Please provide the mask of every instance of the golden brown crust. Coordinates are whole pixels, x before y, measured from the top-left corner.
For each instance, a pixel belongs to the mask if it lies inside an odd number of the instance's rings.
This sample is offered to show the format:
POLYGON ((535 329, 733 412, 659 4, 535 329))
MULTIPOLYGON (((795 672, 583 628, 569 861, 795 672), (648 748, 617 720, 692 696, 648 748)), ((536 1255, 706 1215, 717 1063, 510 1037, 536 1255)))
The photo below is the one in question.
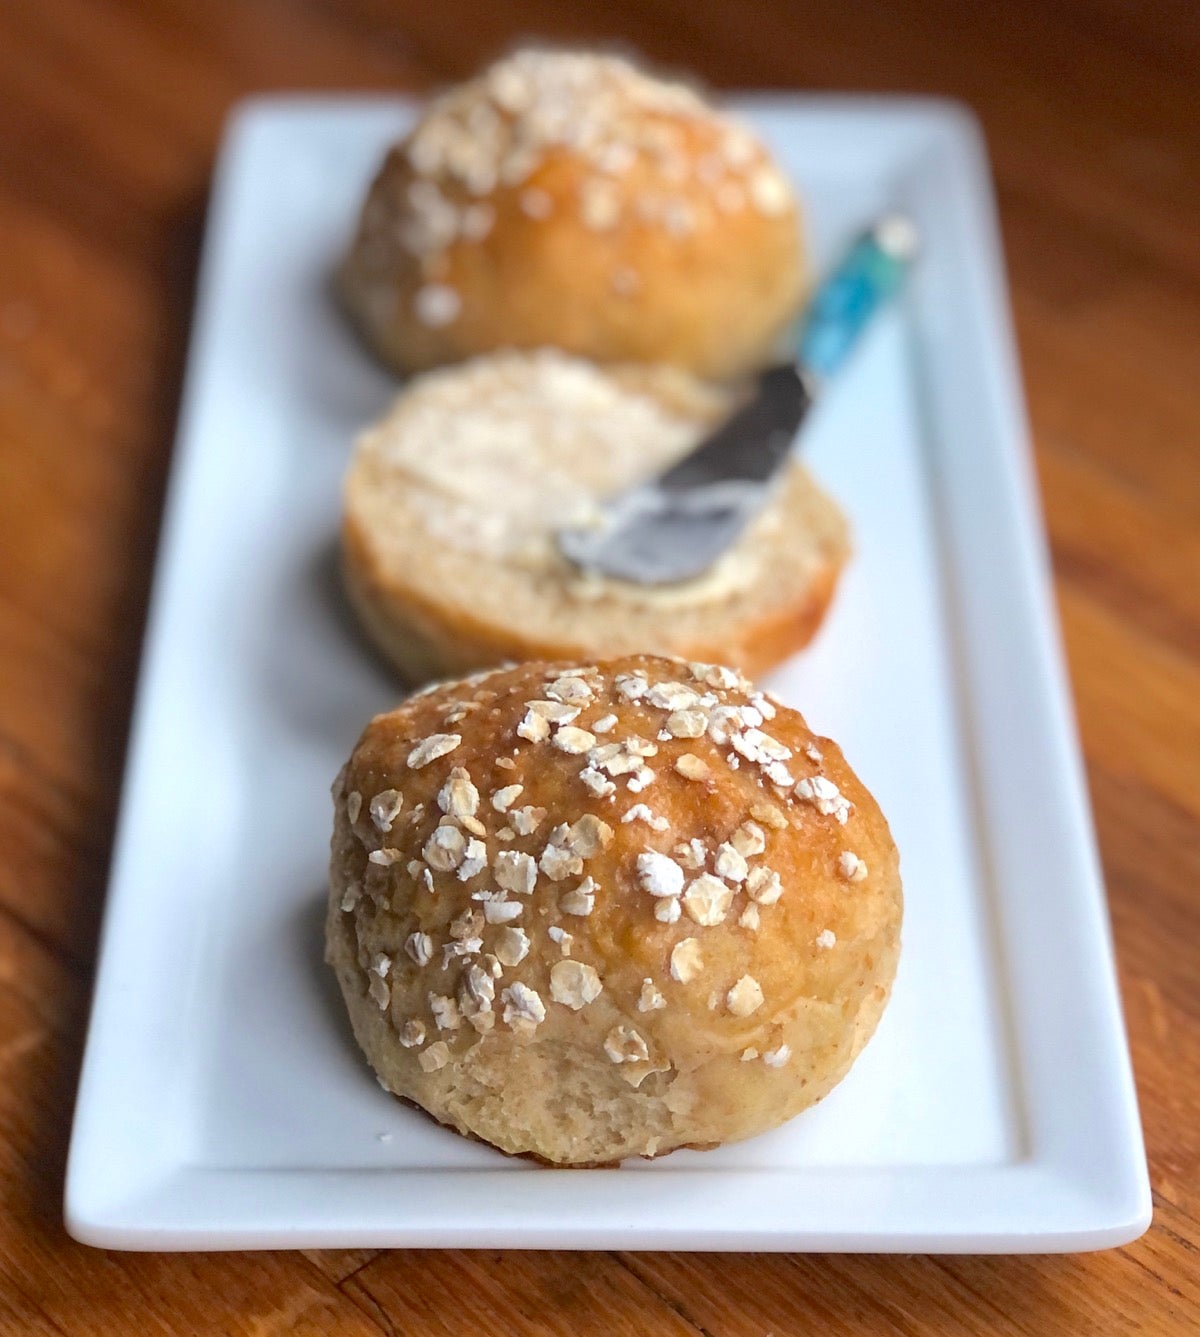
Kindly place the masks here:
POLYGON ((636 655, 602 665, 529 664, 434 688, 371 722, 338 780, 327 942, 359 1041, 385 1085, 463 1133, 558 1164, 583 1165, 753 1136, 814 1103, 839 1080, 873 1030, 888 996, 899 946, 901 896, 896 852, 883 817, 834 744, 814 736, 796 712, 775 705, 727 670, 636 655))
POLYGON ((599 368, 552 350, 499 354, 416 378, 379 422, 360 437, 345 483, 342 542, 345 579, 354 606, 369 634, 410 683, 525 658, 592 658, 644 651, 736 664, 758 675, 806 644, 820 624, 848 553, 847 526, 838 508, 799 462, 789 463, 762 512, 708 573, 679 587, 649 590, 621 582, 585 578, 556 552, 554 530, 564 523, 589 523, 602 499, 679 459, 732 404, 734 398, 664 366, 599 368))
MULTIPOLYGON (((496 1147, 492 1147, 511 1159, 525 1161, 546 1169, 599 1170, 620 1169, 624 1162, 619 1159, 602 1160, 565 1164, 551 1160, 533 1151, 511 1151, 496 1147)), ((487 1146, 494 1146, 472 1131, 463 1129, 444 1121, 410 1097, 391 1092, 395 1100, 441 1127, 457 1133, 471 1141, 487 1146)), ((683 1144, 664 1151, 639 1155, 640 1160, 657 1160, 675 1150, 707 1151, 716 1149, 719 1144, 714 1142, 683 1144)))
MULTIPOLYGON (((467 674, 508 661, 588 659, 614 653, 623 647, 582 638, 553 641, 528 635, 525 624, 490 624, 460 608, 427 599, 380 572, 371 545, 350 513, 345 514, 342 527, 343 580, 351 602, 370 639, 398 671, 405 682, 416 685, 441 677, 467 674)), ((732 624, 720 640, 673 635, 670 617, 661 619, 659 644, 647 648, 666 654, 735 665, 752 679, 760 676, 809 644, 819 629, 831 603, 850 549, 844 545, 796 594, 790 604, 773 607, 759 617, 732 624)))
POLYGON ((496 68, 436 102, 409 138, 389 153, 368 195, 356 238, 341 268, 342 300, 380 358, 403 372, 417 371, 506 347, 521 349, 554 346, 600 362, 649 361, 672 363, 706 377, 733 378, 764 364, 799 303, 805 280, 796 203, 760 143, 697 101, 674 99, 659 107, 644 76, 620 72, 621 62, 589 56, 599 92, 577 94, 584 109, 595 103, 596 141, 578 149, 550 139, 511 182, 500 148, 483 165, 488 189, 463 181, 462 153, 426 162, 420 150, 432 129, 452 128, 480 107, 518 142, 539 114, 539 83, 548 81, 561 92, 559 65, 573 56, 518 55, 497 69, 524 69, 534 89, 530 106, 514 114, 496 106, 496 68), (596 166, 607 148, 605 117, 612 117, 611 139, 628 150, 619 171, 596 166), (488 222, 482 237, 464 218, 488 222), (425 306, 430 291, 443 300, 425 306))

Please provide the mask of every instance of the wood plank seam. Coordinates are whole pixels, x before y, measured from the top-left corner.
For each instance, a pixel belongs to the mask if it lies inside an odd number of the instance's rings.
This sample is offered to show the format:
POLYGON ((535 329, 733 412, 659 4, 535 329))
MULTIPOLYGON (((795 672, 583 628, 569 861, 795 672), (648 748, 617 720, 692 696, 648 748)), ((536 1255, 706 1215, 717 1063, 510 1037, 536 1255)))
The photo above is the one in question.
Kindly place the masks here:
POLYGON ((16 930, 22 933, 40 949, 73 974, 79 983, 87 984, 95 968, 91 958, 78 954, 66 944, 57 941, 42 932, 29 922, 11 905, 0 902, 0 915, 16 930))
POLYGON ((637 1271, 631 1264, 627 1256, 620 1253, 612 1253, 613 1257, 644 1286, 657 1296, 659 1300, 678 1314, 680 1318, 704 1337, 718 1337, 713 1332, 692 1315, 688 1313, 682 1305, 662 1290, 655 1286, 652 1279, 637 1271))

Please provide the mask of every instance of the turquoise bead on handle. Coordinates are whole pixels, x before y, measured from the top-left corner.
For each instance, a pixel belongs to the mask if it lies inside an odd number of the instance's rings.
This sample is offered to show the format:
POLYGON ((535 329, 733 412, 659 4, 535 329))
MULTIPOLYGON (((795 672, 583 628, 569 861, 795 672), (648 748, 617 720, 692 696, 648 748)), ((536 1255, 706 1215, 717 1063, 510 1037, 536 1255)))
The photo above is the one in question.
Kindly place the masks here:
POLYGON ((799 338, 799 359, 802 369, 824 379, 830 377, 843 363, 860 334, 880 306, 898 289, 916 252, 916 232, 907 218, 897 215, 883 219, 863 235, 851 247, 841 263, 816 291, 808 306, 799 338))

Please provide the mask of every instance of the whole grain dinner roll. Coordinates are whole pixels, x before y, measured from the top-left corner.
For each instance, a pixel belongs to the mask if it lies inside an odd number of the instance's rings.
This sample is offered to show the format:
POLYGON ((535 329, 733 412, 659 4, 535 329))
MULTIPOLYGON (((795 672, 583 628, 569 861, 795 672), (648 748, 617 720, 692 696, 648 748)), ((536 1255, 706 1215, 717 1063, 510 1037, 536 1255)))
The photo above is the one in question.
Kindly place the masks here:
POLYGON ((613 55, 524 49, 434 100, 408 137, 390 151, 369 193, 339 284, 349 311, 378 355, 401 371, 419 370, 502 347, 556 346, 599 361, 664 360, 705 376, 730 377, 761 364, 798 306, 805 280, 796 201, 789 185, 754 133, 713 109, 688 86, 658 80, 613 55))
POLYGON ((558 553, 554 534, 559 527, 593 522, 601 498, 659 471, 688 452, 733 403, 728 394, 672 368, 601 367, 547 349, 534 353, 501 353, 416 378, 381 422, 361 437, 346 479, 342 539, 346 587, 367 631, 409 682, 456 674, 516 658, 595 658, 648 650, 736 664, 756 675, 807 643, 823 617, 848 551, 847 527, 841 512, 798 461, 789 465, 771 501, 732 548, 702 578, 658 588, 586 576, 558 553))
POLYGON ((434 687, 371 721, 337 781, 326 944, 359 1042, 383 1086, 463 1134, 554 1165, 584 1166, 743 1139, 777 1126, 819 1100, 843 1077, 881 1018, 896 967, 902 914, 898 858, 885 819, 834 743, 812 735, 803 718, 725 668, 644 655, 584 666, 536 662, 434 687))

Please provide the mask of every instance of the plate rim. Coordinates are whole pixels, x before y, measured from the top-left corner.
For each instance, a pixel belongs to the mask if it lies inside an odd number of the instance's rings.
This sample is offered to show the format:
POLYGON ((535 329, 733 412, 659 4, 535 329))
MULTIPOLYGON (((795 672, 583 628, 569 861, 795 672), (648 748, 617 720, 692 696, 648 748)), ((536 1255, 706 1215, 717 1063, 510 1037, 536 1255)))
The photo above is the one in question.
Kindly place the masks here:
MULTIPOLYGON (((121 924, 135 911, 133 890, 121 878, 124 848, 132 837, 131 801, 163 634, 166 578, 197 446, 192 427, 219 297, 214 277, 232 216, 232 188, 247 135, 267 119, 373 106, 404 112, 414 99, 375 94, 257 95, 236 104, 227 121, 206 229, 183 395, 148 614, 96 971, 93 1004, 71 1138, 64 1198, 66 1229, 81 1242, 117 1249, 363 1247, 517 1247, 966 1252, 1048 1252, 1111 1247, 1137 1238, 1151 1222, 1151 1199, 1134 1084, 1122 1019, 1108 915, 1053 597, 1053 588, 1015 351, 996 213, 982 134, 974 116, 964 105, 942 97, 754 92, 723 96, 728 106, 772 115, 821 112, 870 120, 882 114, 932 138, 954 185, 961 233, 976 249, 964 256, 994 412, 1006 449, 995 459, 1003 486, 998 503, 1015 559, 1014 581, 1033 655, 1027 669, 1054 769, 1051 788, 1075 891, 1077 954, 1090 959, 1092 1039, 1100 1038, 1109 1110, 1097 1136, 1121 1172, 1102 1186, 1090 1181, 1096 1146, 1081 1160, 1069 1147, 1059 1110, 1054 1128, 1034 1129, 1023 1158, 999 1166, 857 1171, 815 1168, 778 1174, 856 1183, 883 1180, 893 1195, 915 1192, 908 1180, 964 1181, 965 1202, 993 1195, 993 1209, 1008 1189, 1039 1193, 1049 1229, 967 1219, 926 1230, 798 1227, 786 1223, 752 1230, 656 1223, 641 1202, 633 1219, 629 1204, 651 1194, 652 1176, 623 1174, 620 1198, 602 1224, 571 1230, 545 1209, 543 1189, 513 1187, 547 1180, 488 1168, 448 1171, 394 1170, 389 1173, 438 1179, 506 1175, 507 1198, 533 1198, 551 1224, 494 1217, 482 1228, 449 1211, 440 1219, 426 1198, 421 1219, 357 1223, 324 1215, 265 1226, 261 1191, 268 1183, 285 1204, 297 1180, 352 1181, 366 1170, 217 1170, 180 1164, 115 1202, 96 1191, 93 1170, 102 1151, 103 1031, 117 1012, 112 963, 121 924), (232 1205, 221 1223, 187 1224, 215 1191, 232 1205)), ((1007 968, 1012 967, 1012 926, 994 925, 1007 968)), ((620 1172, 557 1171, 586 1185, 620 1172)), ((737 1179, 764 1171, 716 1168, 698 1173, 737 1179)), ((947 502, 933 495, 937 524, 947 521, 947 502)), ((1026 1071, 1027 1099, 1038 1083, 1026 1071)), ((1029 1055, 1014 1044, 1013 1060, 1029 1055)))

